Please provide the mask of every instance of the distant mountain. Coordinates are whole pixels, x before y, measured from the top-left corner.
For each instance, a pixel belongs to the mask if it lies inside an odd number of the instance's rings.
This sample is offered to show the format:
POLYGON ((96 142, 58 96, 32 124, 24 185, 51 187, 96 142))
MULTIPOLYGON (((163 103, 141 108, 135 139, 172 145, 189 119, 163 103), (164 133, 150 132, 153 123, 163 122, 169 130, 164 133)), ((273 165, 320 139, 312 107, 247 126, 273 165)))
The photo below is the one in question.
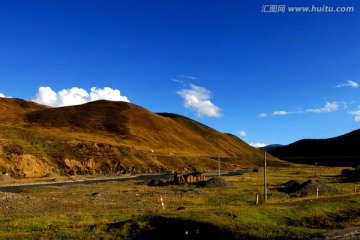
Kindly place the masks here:
POLYGON ((321 165, 334 166, 354 166, 360 164, 360 129, 348 133, 337 137, 326 139, 307 139, 301 140, 280 148, 275 149, 270 152, 272 155, 284 160, 296 163, 316 164, 314 163, 316 162, 321 165))
POLYGON ((260 147, 259 149, 260 149, 267 152, 274 151, 274 150, 282 147, 285 145, 277 144, 272 144, 268 145, 264 147, 260 147))
MULTIPOLYGON (((252 166, 261 166, 263 159, 263 152, 250 146, 234 135, 225 134, 186 117, 170 113, 154 113, 144 108, 131 103, 107 101, 102 100, 75 106, 54 108, 18 99, 0 98, 0 170, 18 176, 24 176, 28 177, 41 176, 51 173, 63 174, 114 173, 129 172, 130 169, 145 173, 200 170, 205 171, 218 169, 218 156, 221 160, 221 166, 223 170, 252 166)), ((283 164, 285 163, 269 155, 269 164, 283 164)))

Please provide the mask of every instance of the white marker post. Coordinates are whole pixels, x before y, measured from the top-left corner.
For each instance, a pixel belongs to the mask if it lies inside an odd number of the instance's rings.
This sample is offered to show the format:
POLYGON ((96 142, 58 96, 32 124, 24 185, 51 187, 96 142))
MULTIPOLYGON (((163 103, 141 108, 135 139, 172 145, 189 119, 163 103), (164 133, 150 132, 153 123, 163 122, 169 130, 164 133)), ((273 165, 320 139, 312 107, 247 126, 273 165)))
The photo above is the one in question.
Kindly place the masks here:
POLYGON ((164 197, 160 196, 160 200, 163 211, 165 209, 164 200, 163 202, 163 198, 164 197))

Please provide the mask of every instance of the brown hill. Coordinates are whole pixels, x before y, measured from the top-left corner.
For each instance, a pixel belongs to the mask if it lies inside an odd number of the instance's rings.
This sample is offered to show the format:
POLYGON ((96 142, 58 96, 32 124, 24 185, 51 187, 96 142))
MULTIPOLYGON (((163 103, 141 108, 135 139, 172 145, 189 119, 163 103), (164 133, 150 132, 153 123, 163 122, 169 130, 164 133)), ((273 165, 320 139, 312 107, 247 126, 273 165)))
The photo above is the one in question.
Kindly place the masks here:
MULTIPOLYGON (((20 176, 42 176, 52 172, 59 174, 116 173, 133 171, 142 172, 164 172, 192 170, 216 170, 219 156, 221 155, 222 169, 231 169, 249 166, 261 166, 263 158, 262 151, 255 149, 233 135, 221 133, 193 120, 176 114, 164 113, 155 114, 139 106, 127 102, 98 101, 76 106, 53 108, 17 99, 0 99, 0 113, 10 117, 0 117, 0 167, 3 172, 8 172, 20 176)), ((268 163, 283 163, 270 157, 268 163)))
POLYGON ((22 100, 23 99, 9 98, 1 98, 0 96, 0 122, 1 124, 12 123, 16 122, 20 116, 27 112, 29 112, 37 110, 49 108, 49 107, 35 103, 22 100))

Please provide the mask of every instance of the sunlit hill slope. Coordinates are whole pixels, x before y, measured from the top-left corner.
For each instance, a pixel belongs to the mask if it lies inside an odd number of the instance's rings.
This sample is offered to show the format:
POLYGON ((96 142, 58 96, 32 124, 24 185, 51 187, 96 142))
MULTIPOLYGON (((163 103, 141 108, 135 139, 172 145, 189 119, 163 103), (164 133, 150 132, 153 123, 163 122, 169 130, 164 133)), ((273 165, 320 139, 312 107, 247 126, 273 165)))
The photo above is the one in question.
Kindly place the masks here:
MULTIPOLYGON (((43 176, 50 173, 65 175, 69 174, 124 173, 135 168, 137 172, 145 173, 200 170, 209 171, 217 169, 218 163, 218 156, 220 156, 222 169, 239 169, 243 167, 261 166, 263 159, 263 152, 250 146, 235 136, 222 133, 193 120, 179 115, 168 113, 153 113, 139 106, 127 102, 98 101, 76 106, 53 108, 18 99, 0 98, 0 168, 3 173, 10 173, 17 176, 34 177, 43 176)), ((269 156, 269 164, 285 164, 275 158, 269 156)))

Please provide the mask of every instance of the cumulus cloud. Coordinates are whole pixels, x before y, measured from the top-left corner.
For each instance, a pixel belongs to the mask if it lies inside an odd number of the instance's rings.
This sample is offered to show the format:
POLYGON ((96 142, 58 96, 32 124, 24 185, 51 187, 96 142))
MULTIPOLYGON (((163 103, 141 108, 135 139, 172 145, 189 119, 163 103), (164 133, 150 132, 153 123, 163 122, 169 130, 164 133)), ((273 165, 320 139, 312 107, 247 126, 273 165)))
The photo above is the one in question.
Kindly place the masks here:
POLYGON ((215 105, 210 101, 211 97, 211 92, 205 88, 201 87, 191 84, 189 89, 183 89, 177 92, 177 94, 181 96, 184 100, 184 107, 194 110, 197 114, 197 116, 202 117, 206 116, 207 117, 222 117, 221 110, 218 106, 215 105))
POLYGON ((42 104, 50 106, 59 107, 66 106, 83 104, 85 103, 102 99, 103 100, 122 101, 129 102, 126 96, 121 96, 120 91, 109 87, 102 88, 104 89, 94 87, 90 89, 90 93, 83 89, 82 88, 74 87, 70 89, 64 89, 58 92, 53 91, 50 87, 40 87, 35 97, 30 100, 42 104))
POLYGON ((237 134, 240 136, 244 137, 247 136, 247 135, 245 131, 239 131, 237 134))
POLYGON ((268 145, 264 143, 250 143, 249 145, 254 147, 257 148, 264 147, 268 145))
POLYGON ((57 93, 53 91, 50 87, 40 87, 34 99, 33 97, 31 100, 38 103, 50 106, 57 106, 57 93))
POLYGON ((352 80, 348 80, 346 83, 342 83, 337 85, 336 87, 346 87, 357 88, 359 87, 359 83, 356 82, 352 80))

